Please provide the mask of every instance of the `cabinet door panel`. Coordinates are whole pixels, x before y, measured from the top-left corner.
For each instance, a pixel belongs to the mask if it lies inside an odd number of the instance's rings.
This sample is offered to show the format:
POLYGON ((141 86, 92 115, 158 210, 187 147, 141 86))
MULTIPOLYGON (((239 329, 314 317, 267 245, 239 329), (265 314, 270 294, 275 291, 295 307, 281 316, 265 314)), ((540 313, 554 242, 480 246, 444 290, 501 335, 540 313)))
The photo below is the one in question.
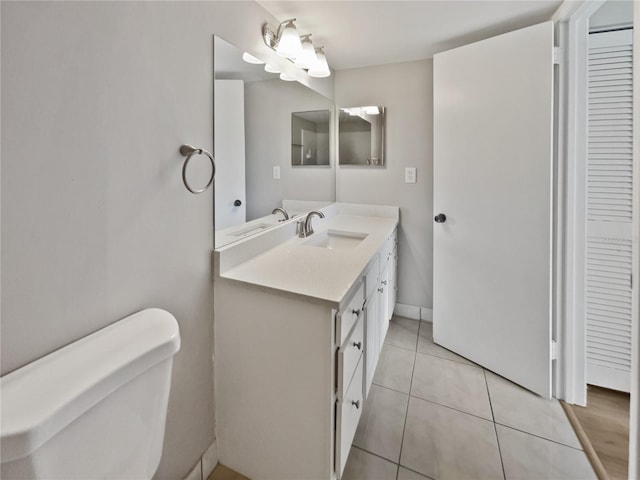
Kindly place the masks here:
POLYGON ((374 294, 368 300, 365 309, 366 320, 365 329, 366 342, 365 345, 365 367, 366 371, 365 390, 365 397, 368 395, 379 356, 379 329, 377 328, 378 322, 379 301, 378 296, 374 294))
POLYGON ((341 477, 346 463, 363 407, 363 363, 361 358, 352 381, 343 399, 338 401, 336 405, 337 424, 336 433, 336 454, 335 467, 338 478, 341 477))
POLYGON ((338 350, 338 367, 337 374, 338 398, 342 398, 352 380, 357 365, 362 353, 364 345, 364 322, 362 316, 357 322, 348 338, 338 350))

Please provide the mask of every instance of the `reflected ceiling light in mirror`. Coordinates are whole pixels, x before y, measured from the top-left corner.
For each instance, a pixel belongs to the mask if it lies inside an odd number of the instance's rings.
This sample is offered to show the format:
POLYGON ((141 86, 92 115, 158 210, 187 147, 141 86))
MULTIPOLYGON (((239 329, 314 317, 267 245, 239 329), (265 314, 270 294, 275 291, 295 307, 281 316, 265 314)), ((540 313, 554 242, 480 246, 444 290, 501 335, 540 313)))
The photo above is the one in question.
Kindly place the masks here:
POLYGON ((276 31, 269 25, 265 23, 262 28, 262 33, 265 44, 280 55, 290 60, 297 66, 308 71, 309 76, 319 78, 329 77, 331 73, 327 60, 322 47, 315 48, 310 38, 311 34, 306 34, 298 37, 294 22, 297 19, 289 19, 281 23, 276 31), (295 41, 293 36, 295 32, 295 41))
POLYGON ((295 65, 303 69, 307 69, 314 65, 317 61, 317 56, 312 42, 310 38, 311 34, 306 34, 301 37, 302 49, 300 55, 296 58, 295 65))
POLYGON ((273 66, 270 64, 265 64, 264 70, 267 72, 272 73, 280 73, 280 69, 277 67, 273 66))
POLYGON ((280 79, 286 81, 296 81, 296 79, 292 76, 291 76, 284 72, 283 72, 281 73, 280 74, 280 79))
POLYGON ((244 52, 242 56, 242 59, 246 62, 252 64, 264 64, 265 62, 254 56, 246 52, 244 52))
POLYGON ((309 76, 318 78, 322 78, 329 77, 331 74, 323 49, 323 47, 318 47, 316 51, 317 60, 315 64, 310 67, 308 71, 309 76))

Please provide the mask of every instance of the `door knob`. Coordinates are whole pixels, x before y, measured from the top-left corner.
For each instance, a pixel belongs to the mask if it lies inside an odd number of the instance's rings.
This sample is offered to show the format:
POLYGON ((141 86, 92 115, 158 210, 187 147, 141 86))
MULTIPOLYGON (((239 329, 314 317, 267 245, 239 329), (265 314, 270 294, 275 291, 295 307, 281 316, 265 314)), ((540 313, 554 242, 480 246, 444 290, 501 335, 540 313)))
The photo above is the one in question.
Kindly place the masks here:
POLYGON ((242 205, 242 204, 241 200, 238 199, 234 201, 234 206, 238 207, 242 205))
POLYGON ((446 220, 446 215, 442 213, 438 213, 434 218, 434 221, 437 223, 444 223, 446 220))

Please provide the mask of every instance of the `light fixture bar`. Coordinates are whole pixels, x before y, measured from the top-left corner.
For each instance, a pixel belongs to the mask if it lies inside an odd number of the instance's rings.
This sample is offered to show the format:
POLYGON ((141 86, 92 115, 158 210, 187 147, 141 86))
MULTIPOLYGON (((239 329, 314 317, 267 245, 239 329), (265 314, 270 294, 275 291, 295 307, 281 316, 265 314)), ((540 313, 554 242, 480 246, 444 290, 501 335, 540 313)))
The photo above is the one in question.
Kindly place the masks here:
POLYGON ((262 27, 262 36, 265 44, 281 56, 294 63, 297 67, 307 70, 308 75, 312 77, 321 78, 329 77, 331 72, 323 50, 324 47, 315 48, 310 38, 312 34, 307 34, 298 36, 294 22, 297 20, 293 18, 284 21, 280 23, 277 29, 275 29, 265 22, 262 27))

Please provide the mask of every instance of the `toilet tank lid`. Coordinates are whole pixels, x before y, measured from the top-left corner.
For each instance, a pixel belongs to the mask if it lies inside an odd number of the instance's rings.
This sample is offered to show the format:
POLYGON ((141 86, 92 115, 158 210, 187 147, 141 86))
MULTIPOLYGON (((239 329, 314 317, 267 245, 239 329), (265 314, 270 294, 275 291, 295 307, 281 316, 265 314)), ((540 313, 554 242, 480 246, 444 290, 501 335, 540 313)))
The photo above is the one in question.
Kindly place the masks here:
POLYGON ((2 463, 21 458, 30 454, 94 405, 124 384, 155 365, 175 354, 180 349, 180 336, 177 321, 169 312, 156 308, 150 308, 127 317, 66 346, 0 378, 0 456, 2 463))

